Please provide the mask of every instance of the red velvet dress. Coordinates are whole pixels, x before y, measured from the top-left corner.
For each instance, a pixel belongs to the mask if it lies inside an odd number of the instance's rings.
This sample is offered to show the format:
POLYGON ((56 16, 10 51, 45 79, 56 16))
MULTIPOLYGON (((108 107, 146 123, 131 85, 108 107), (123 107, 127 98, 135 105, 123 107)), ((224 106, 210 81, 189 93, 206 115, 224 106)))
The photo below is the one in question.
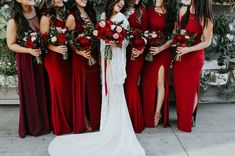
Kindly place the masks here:
MULTIPOLYGON (((17 72, 18 76, 18 85, 20 102, 19 123, 19 135, 22 139, 26 135, 39 136, 45 134, 50 133, 51 130, 49 112, 49 104, 47 100, 45 81, 45 70, 42 65, 38 65, 36 61, 34 56, 26 53, 16 53, 17 72)), ((31 27, 35 32, 39 30, 39 22, 37 17, 28 20, 31 27), (38 27, 34 28, 36 22, 38 27)))
MULTIPOLYGON (((169 116, 169 84, 168 86, 169 69, 171 61, 171 58, 170 49, 167 49, 154 56, 153 62, 150 62, 146 61, 145 64, 142 77, 142 91, 143 103, 144 113, 145 125, 148 127, 154 127, 154 116, 156 108, 157 95, 157 91, 158 73, 161 66, 163 66, 164 70, 165 88, 165 97, 164 102, 162 107, 163 121, 164 126, 165 128, 168 124, 169 116)), ((163 14, 157 13, 153 7, 150 7, 148 11, 148 15, 149 21, 149 25, 150 31, 164 31, 166 23, 165 22, 166 16, 163 14)))
MULTIPOLYGON (((144 56, 143 54, 139 56, 133 60, 129 59, 131 58, 132 50, 132 46, 128 46, 127 49, 127 59, 126 70, 127 76, 125 82, 125 94, 129 112, 133 127, 136 133, 140 133, 145 129, 144 120, 141 99, 140 95, 140 91, 138 85, 138 81, 143 67, 144 61, 144 56)), ((137 19, 137 12, 136 8, 135 11, 128 19, 131 28, 133 28, 140 29, 144 31, 147 30, 148 26, 147 15, 147 11, 145 8, 141 8, 142 12, 141 23, 137 22, 136 17, 137 19)))
MULTIPOLYGON (((61 135, 71 133, 72 129, 72 109, 71 76, 71 60, 63 60, 63 56, 60 54, 52 51, 48 49, 48 52, 45 57, 45 65, 49 78, 50 87, 51 99, 51 117, 53 129, 54 134, 59 135, 61 135)), ((53 26, 60 27, 65 27, 65 22, 60 20, 56 19, 53 24, 53 26)))
MULTIPOLYGON (((198 94, 199 92, 200 82, 200 76, 201 72, 204 62, 204 50, 198 50, 200 51, 191 52, 181 57, 181 61, 174 61, 173 74, 174 85, 175 91, 176 101, 176 105, 178 121, 178 129, 179 129, 186 132, 191 132, 192 128, 192 118, 194 103, 195 96, 197 92, 198 94)), ((193 14, 191 14, 187 25, 186 28, 187 31, 193 33, 197 33, 197 38, 196 36, 195 44, 197 44, 201 42, 201 36, 203 32, 202 27, 199 21, 195 19, 193 14)), ((199 94, 198 95, 198 99, 199 98, 199 94)))
MULTIPOLYGON (((75 52, 72 53, 72 89, 73 111, 73 119, 74 133, 80 133, 86 130, 86 124, 85 117, 87 116, 89 122, 92 129, 95 130, 99 129, 100 123, 101 101, 101 93, 100 70, 100 66, 98 62, 98 49, 94 49, 91 53, 91 54, 96 61, 97 63, 91 66, 88 65, 88 60, 75 52)), ((79 34, 84 32, 84 28, 82 26, 78 21, 75 15, 71 14, 74 16, 76 23, 75 29, 79 34)))

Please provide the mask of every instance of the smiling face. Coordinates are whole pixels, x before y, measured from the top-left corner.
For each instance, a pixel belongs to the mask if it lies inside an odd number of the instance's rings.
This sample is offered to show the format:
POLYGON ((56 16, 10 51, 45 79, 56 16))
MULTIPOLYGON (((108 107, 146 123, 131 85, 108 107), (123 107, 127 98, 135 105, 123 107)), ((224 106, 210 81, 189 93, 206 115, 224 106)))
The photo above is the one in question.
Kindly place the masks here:
POLYGON ((88 0, 76 0, 76 5, 80 7, 84 7, 82 8, 86 7, 88 0))
POLYGON ((125 4, 124 0, 120 0, 120 1, 116 3, 113 9, 113 11, 117 13, 121 11, 123 8, 125 4))
POLYGON ((65 4, 63 4, 63 0, 54 0, 55 4, 55 7, 61 7, 65 4))
POLYGON ((35 0, 17 0, 17 2, 21 3, 19 4, 30 6, 34 6, 35 4, 35 0))

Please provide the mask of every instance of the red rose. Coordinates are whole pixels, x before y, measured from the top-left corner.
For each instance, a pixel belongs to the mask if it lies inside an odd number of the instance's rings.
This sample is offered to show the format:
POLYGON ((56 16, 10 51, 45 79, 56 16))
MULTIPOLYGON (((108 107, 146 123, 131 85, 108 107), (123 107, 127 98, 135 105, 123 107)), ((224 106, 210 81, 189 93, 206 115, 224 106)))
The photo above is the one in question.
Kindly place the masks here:
POLYGON ((175 37, 172 42, 173 45, 177 44, 177 41, 175 37))
POLYGON ((133 48, 137 49, 138 50, 142 50, 145 46, 145 42, 143 38, 135 38, 133 41, 133 48))
POLYGON ((138 33, 137 30, 133 29, 135 30, 132 30, 131 35, 132 33, 133 37, 136 37, 138 33))
POLYGON ((122 36, 125 37, 127 36, 127 34, 126 30, 123 29, 121 33, 122 36))
POLYGON ((105 33, 106 36, 111 38, 113 35, 113 33, 111 29, 110 28, 106 28, 105 33))
POLYGON ((26 42, 26 47, 29 48, 34 48, 35 46, 34 41, 33 43, 31 39, 28 39, 26 42))
POLYGON ((181 47, 186 47, 186 45, 187 44, 183 43, 182 42, 181 47))
POLYGON ((80 44, 80 48, 85 49, 89 49, 91 46, 91 42, 85 35, 84 37, 80 37, 79 40, 80 44))
POLYGON ((66 39, 66 34, 62 33, 59 33, 57 36, 57 41, 60 43, 64 43, 65 44, 67 40, 66 39))
POLYGON ((179 43, 182 39, 183 38, 179 35, 178 36, 177 34, 176 39, 179 43))

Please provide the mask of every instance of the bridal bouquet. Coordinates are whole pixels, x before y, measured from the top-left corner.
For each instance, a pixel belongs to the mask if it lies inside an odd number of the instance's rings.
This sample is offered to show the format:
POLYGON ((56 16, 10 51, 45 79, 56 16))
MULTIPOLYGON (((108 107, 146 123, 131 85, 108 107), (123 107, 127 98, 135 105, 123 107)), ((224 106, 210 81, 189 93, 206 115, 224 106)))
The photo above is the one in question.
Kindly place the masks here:
MULTIPOLYGON (((187 29, 178 29, 176 33, 177 34, 174 34, 172 43, 172 47, 188 47, 193 45, 195 41, 195 39, 197 35, 197 34, 190 33, 185 30, 187 29)), ((180 61, 181 59, 182 58, 178 55, 180 54, 176 54, 175 59, 176 61, 180 61)))
MULTIPOLYGON (((77 35, 73 40, 73 45, 76 49, 85 50, 90 50, 92 47, 92 43, 94 43, 91 36, 88 36, 84 34, 81 34, 77 35)), ((97 62, 96 61, 91 55, 88 59, 88 65, 92 66, 93 65, 97 62)))
POLYGON ((97 24, 93 33, 93 35, 100 39, 102 39, 104 40, 106 44, 105 49, 105 58, 111 60, 112 58, 112 46, 115 45, 122 45, 124 40, 127 36, 127 31, 121 26, 122 24, 122 22, 118 23, 113 23, 112 21, 108 20, 100 20, 97 24))
MULTIPOLYGON (((138 29, 130 29, 130 31, 128 33, 129 39, 130 37, 130 42, 132 46, 132 48, 134 48, 138 50, 138 51, 142 51, 145 47, 147 43, 147 41, 144 37, 144 35, 143 31, 142 31, 138 29)), ((135 54, 132 53, 131 56, 131 60, 135 60, 135 56, 136 58, 135 54)))
MULTIPOLYGON (((151 48, 151 46, 156 47, 162 46, 162 45, 166 43, 168 37, 165 35, 160 31, 154 31, 150 32, 146 31, 144 34, 145 38, 146 36, 148 40, 148 44, 151 48)), ((148 52, 145 58, 146 61, 148 61, 152 62, 153 60, 153 54, 149 52, 148 52)))
MULTIPOLYGON (((30 31, 29 32, 25 32, 25 36, 24 36, 23 40, 19 41, 20 44, 25 47, 35 49, 41 49, 43 44, 45 40, 45 35, 42 34, 38 32, 34 32, 30 31)), ((37 56, 36 57, 37 64, 42 64, 41 55, 37 56)))
MULTIPOLYGON (((68 46, 72 44, 72 42, 73 36, 71 31, 70 31, 66 28, 56 27, 52 27, 49 34, 48 39, 48 44, 51 44, 55 46, 59 46, 63 45, 68 46)), ((64 54, 63 55, 63 59, 66 60, 68 59, 68 53, 64 54)))

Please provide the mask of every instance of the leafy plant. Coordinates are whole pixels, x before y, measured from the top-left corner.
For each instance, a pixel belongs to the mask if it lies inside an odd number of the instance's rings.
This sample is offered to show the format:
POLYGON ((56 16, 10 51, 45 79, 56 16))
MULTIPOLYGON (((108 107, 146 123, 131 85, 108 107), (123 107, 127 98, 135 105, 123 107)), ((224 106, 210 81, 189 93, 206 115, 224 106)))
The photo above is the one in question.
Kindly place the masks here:
POLYGON ((10 14, 9 6, 7 5, 5 5, 0 8, 0 75, 4 77, 4 81, 5 79, 6 81, 7 77, 16 75, 17 73, 16 69, 15 54, 9 50, 9 49, 6 42, 6 31, 7 21, 10 14))
POLYGON ((226 65, 224 66, 228 67, 229 60, 230 60, 232 56, 231 52, 235 45, 234 42, 233 36, 231 35, 231 31, 229 26, 231 22, 231 18, 227 15, 226 14, 223 14, 215 16, 214 29, 214 38, 215 42, 213 45, 213 46, 215 49, 220 55, 218 59, 218 65, 221 66, 226 65))

